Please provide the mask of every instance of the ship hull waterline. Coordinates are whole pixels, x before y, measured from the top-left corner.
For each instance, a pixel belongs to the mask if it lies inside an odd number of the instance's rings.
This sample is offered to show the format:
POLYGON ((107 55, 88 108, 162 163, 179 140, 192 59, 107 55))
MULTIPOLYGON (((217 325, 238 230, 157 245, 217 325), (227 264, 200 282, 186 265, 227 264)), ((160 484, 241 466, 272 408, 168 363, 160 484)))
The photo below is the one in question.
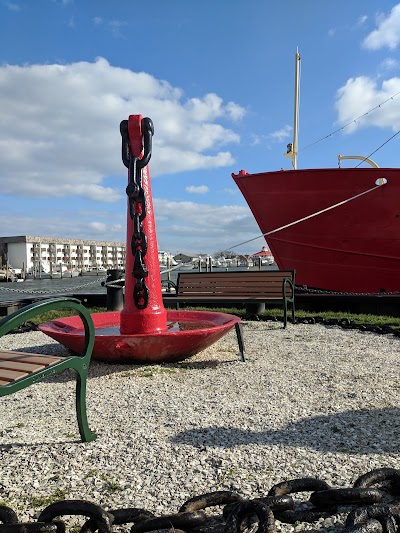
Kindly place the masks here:
POLYGON ((232 176, 248 204, 263 234, 307 217, 306 219, 265 237, 279 269, 296 269, 296 284, 330 291, 358 293, 400 292, 400 169, 386 168, 333 168, 320 169, 285 170, 252 174, 241 172, 232 176), (376 182, 383 178, 387 182, 368 193, 363 193, 376 187, 376 182), (346 202, 332 209, 326 209, 342 202, 346 202), (324 210, 326 211, 315 216, 309 216, 324 210))

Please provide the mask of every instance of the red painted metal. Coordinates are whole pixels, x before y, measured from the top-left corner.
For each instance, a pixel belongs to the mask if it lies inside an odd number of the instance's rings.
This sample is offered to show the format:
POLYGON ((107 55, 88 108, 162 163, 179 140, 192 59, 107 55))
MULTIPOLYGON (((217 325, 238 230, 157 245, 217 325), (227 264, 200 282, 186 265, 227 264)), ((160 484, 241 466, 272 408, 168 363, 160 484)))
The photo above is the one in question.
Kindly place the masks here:
MULTIPOLYGON (((150 335, 146 333, 136 334, 123 334, 119 332, 120 312, 97 313, 92 315, 96 332, 93 359, 117 363, 153 363, 178 361, 188 358, 209 347, 233 328, 241 320, 236 316, 223 313, 199 311, 181 311, 169 310, 167 314, 167 321, 169 328, 162 332, 150 335), (176 331, 176 324, 180 324, 180 330, 176 331), (114 328, 115 332, 109 329, 114 328)), ((62 344, 74 352, 80 352, 84 341, 83 328, 80 318, 75 316, 50 321, 39 326, 41 331, 62 344)))
POLYGON ((264 234, 337 204, 373 188, 379 178, 385 178, 387 183, 373 191, 338 207, 267 236, 266 240, 280 269, 296 269, 296 284, 315 288, 354 293, 400 292, 400 168, 348 168, 305 169, 248 174, 244 171, 232 175, 248 204, 261 230, 264 234))
MULTIPOLYGON (((151 334, 166 331, 167 327, 166 311, 162 301, 162 291, 155 221, 148 165, 142 169, 142 187, 145 193, 146 201, 146 216, 143 221, 143 230, 147 238, 147 251, 145 258, 148 275, 145 280, 149 290, 149 299, 148 306, 144 309, 138 309, 133 300, 133 291, 136 280, 131 274, 133 269, 134 261, 133 254, 129 252, 133 235, 133 222, 129 213, 129 204, 127 208, 126 258, 125 281, 125 297, 124 306, 120 318, 120 326, 121 334, 151 334)), ((137 157, 141 156, 143 150, 141 125, 142 121, 142 115, 129 115, 128 126, 130 142, 130 155, 137 157)))
MULTIPOLYGON (((155 223, 148 166, 142 168, 142 181, 141 185, 145 192, 146 202, 146 216, 143 221, 143 230, 147 238, 147 252, 144 259, 149 275, 144 279, 149 290, 149 300, 146 308, 138 309, 134 301, 133 291, 136 280, 131 274, 134 266, 134 258, 131 249, 131 241, 134 233, 128 202, 125 289, 124 307, 121 312, 107 312, 92 315, 95 328, 95 341, 92 358, 113 363, 148 363, 171 362, 186 359, 207 348, 233 328, 240 321, 238 317, 224 313, 191 311, 166 311, 163 305, 161 281, 155 223)), ((39 326, 40 330, 75 352, 80 352, 84 341, 83 328, 80 318, 75 316, 50 321, 39 326)), ((143 149, 141 125, 142 115, 129 116, 128 127, 130 142, 130 154, 135 157, 141 157, 143 149)))

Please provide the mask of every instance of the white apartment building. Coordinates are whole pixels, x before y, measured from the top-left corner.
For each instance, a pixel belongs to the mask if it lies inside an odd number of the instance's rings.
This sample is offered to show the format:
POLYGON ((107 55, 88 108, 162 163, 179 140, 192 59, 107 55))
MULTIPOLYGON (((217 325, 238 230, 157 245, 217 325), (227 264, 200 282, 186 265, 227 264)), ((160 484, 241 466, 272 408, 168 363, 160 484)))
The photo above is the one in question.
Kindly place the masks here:
POLYGON ((21 269, 27 272, 35 268, 41 263, 51 264, 55 266, 61 263, 80 270, 94 268, 102 266, 107 269, 116 268, 121 269, 125 268, 126 247, 125 243, 117 242, 98 241, 34 236, 12 236, 10 237, 0 237, 0 258, 4 266, 8 262, 12 268, 21 269))

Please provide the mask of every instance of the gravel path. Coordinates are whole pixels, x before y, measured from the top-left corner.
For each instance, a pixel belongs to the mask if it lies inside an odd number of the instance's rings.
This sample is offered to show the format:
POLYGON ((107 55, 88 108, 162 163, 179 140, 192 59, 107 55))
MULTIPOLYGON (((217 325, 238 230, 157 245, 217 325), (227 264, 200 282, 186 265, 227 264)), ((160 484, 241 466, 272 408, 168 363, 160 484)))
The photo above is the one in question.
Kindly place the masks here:
MULTIPOLYGON (((286 331, 279 322, 244 322, 247 363, 240 363, 235 333, 230 332, 213 346, 195 357, 180 363, 153 366, 113 365, 92 361, 89 375, 87 396, 89 425, 99 435, 95 443, 80 443, 74 406, 74 377, 66 372, 1 400, 0 443, 1 476, 0 481, 0 500, 16 510, 21 521, 34 518, 49 502, 61 498, 90 500, 107 508, 142 507, 158 514, 176 512, 184 501, 196 495, 217 490, 234 490, 246 497, 264 497, 272 485, 285 480, 307 476, 319 477, 335 487, 351 486, 357 477, 374 468, 385 466, 400 468, 399 440, 400 418, 398 390, 400 386, 399 338, 317 325, 289 325, 286 331)), ((63 353, 64 348, 39 331, 1 337, 0 348, 13 349, 20 348, 41 353, 63 353)), ((340 517, 319 522, 319 527, 329 529, 340 517)), ((279 525, 282 531, 298 531, 300 526, 279 525)), ((315 528, 315 524, 301 525, 300 529, 315 528)))

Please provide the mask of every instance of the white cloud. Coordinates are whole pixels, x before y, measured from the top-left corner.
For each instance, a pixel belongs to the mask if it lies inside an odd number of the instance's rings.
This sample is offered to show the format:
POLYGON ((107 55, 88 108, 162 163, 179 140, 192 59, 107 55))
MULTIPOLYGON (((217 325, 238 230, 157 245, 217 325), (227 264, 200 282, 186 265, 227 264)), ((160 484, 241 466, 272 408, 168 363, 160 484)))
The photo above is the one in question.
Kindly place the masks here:
POLYGON ((245 115, 246 114, 246 110, 244 108, 233 102, 228 102, 225 109, 230 118, 235 121, 241 120, 245 115))
POLYGON ((204 194, 208 192, 209 192, 209 188, 207 186, 203 185, 204 186, 189 186, 185 188, 185 191, 189 193, 198 194, 204 194))
POLYGON ((225 116, 235 121, 240 120, 245 114, 245 109, 233 102, 229 102, 225 105, 223 105, 223 100, 217 95, 213 93, 209 93, 202 98, 193 98, 188 101, 186 105, 187 109, 190 110, 194 118, 199 121, 212 120, 216 119, 216 118, 225 116))
POLYGON ((109 27, 114 37, 124 37, 121 31, 121 27, 122 28, 128 24, 124 21, 115 20, 111 20, 108 24, 109 27))
POLYGON ((328 37, 332 38, 341 33, 346 32, 357 30, 360 28, 362 28, 368 19, 369 18, 365 15, 360 15, 354 24, 345 24, 338 27, 333 27, 328 30, 328 37))
POLYGON ((14 2, 8 1, 4 1, 3 4, 9 11, 17 12, 21 11, 21 9, 20 5, 14 2))
POLYGON ((289 138, 293 129, 291 125, 286 125, 280 129, 273 132, 268 135, 268 138, 274 142, 281 142, 286 139, 289 138))
POLYGON ((120 191, 103 185, 103 180, 109 176, 127 176, 120 157, 121 143, 118 124, 131 114, 138 113, 151 117, 155 125, 154 148, 151 163, 151 177, 163 174, 227 166, 234 164, 234 158, 225 146, 241 141, 238 134, 216 122, 219 118, 236 119, 244 114, 244 110, 232 101, 225 105, 219 96, 212 94, 186 100, 181 90, 146 73, 111 66, 104 58, 98 58, 94 63, 80 62, 71 64, 31 65, 0 65, 0 121, 2 125, 0 132, 0 183, 3 194, 54 196, 78 195, 98 201, 114 201, 121 197, 120 191))
POLYGON ((378 18, 377 29, 373 30, 364 40, 362 44, 366 49, 377 50, 386 47, 392 50, 396 48, 400 42, 400 4, 396 4, 392 9, 388 16, 381 14, 378 18))
POLYGON ((119 38, 126 39, 126 37, 121 30, 126 26, 128 22, 115 19, 106 20, 98 16, 94 16, 92 21, 95 26, 100 27, 100 26, 111 33, 115 38, 119 38))
POLYGON ((378 71, 380 72, 380 75, 386 74, 391 71, 399 70, 399 62, 397 59, 391 58, 387 58, 382 61, 378 67, 378 71))
MULTIPOLYGON (((101 222, 93 222, 90 218, 87 213, 79 213, 72 209, 68 212, 60 210, 52 210, 44 212, 38 211, 34 211, 30 212, 26 210, 19 212, 15 210, 12 217, 8 214, 0 213, 0 226, 2 235, 26 235, 27 233, 32 235, 45 235, 50 237, 71 238, 84 238, 90 240, 105 240, 110 241, 125 242, 126 238, 123 230, 125 226, 115 223, 109 215, 100 214, 105 220, 104 224, 101 222)), ((94 216, 98 216, 95 212, 94 216)))
MULTIPOLYGON (((261 233, 249 208, 242 205, 226 205, 221 207, 205 203, 172 201, 154 198, 154 208, 157 231, 158 248, 176 252, 197 253, 201 252, 212 253, 225 249, 257 236, 261 233)), ((13 216, 0 212, 0 226, 2 235, 24 235, 28 233, 53 237, 74 238, 84 238, 90 240, 101 240, 125 242, 126 212, 114 214, 101 211, 76 210, 67 205, 65 209, 54 209, 29 211, 25 209, 14 210, 13 216), (32 231, 26 228, 35 228, 32 231)), ((263 238, 234 249, 239 253, 252 253, 259 250, 265 242, 263 238)))
MULTIPOLYGON (((201 152, 191 151, 188 150, 184 152, 177 148, 171 147, 168 152, 164 151, 159 153, 159 161, 164 169, 164 173, 170 173, 179 172, 183 170, 188 170, 207 169, 224 167, 233 165, 235 161, 230 152, 219 152, 215 155, 211 156, 202 154, 201 152)), ((154 169, 154 162, 152 167, 154 169)))
MULTIPOLYGON (((173 252, 199 253, 203 251, 210 253, 229 248, 261 233, 252 214, 247 206, 230 205, 220 206, 190 202, 178 202, 161 199, 154 199, 154 207, 157 225, 157 233, 158 243, 161 249, 167 249, 173 252), (176 248, 179 241, 179 250, 176 248)), ((258 249, 260 244, 265 242, 261 237, 260 240, 234 249, 239 253, 250 253, 258 249)))
POLYGON ((364 25, 368 18, 366 15, 364 15, 359 17, 355 25, 356 28, 358 28, 364 25))
POLYGON ((105 230, 106 232, 107 226, 104 222, 102 222, 93 221, 88 223, 88 226, 94 230, 100 233, 104 234, 105 230))
POLYGON ((338 112, 338 122, 341 124, 346 124, 390 99, 389 101, 347 127, 344 131, 346 133, 354 132, 357 128, 364 126, 374 126, 391 128, 396 131, 400 129, 400 98, 390 98, 400 92, 400 78, 396 77, 386 80, 385 79, 379 87, 376 81, 364 76, 354 78, 350 78, 343 87, 337 91, 336 107, 338 112))
POLYGON ((262 137, 261 136, 254 133, 252 133, 251 136, 250 144, 254 146, 256 145, 260 145, 262 141, 262 137))
POLYGON ((269 150, 271 147, 271 143, 275 144, 284 142, 286 140, 290 137, 293 130, 293 127, 289 125, 285 125, 280 129, 270 133, 266 134, 252 134, 250 143, 254 146, 264 144, 269 150))

